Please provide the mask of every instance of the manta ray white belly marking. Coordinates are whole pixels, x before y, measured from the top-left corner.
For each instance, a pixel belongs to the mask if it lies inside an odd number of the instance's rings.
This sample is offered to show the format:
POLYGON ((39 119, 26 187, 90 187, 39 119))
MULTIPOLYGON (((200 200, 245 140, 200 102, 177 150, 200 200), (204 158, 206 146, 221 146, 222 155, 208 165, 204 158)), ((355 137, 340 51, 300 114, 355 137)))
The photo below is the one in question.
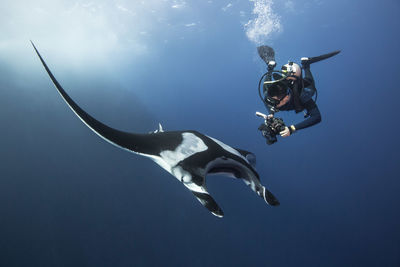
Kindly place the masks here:
POLYGON ((196 131, 164 131, 160 124, 158 130, 147 134, 129 133, 112 128, 102 123, 91 116, 73 101, 58 82, 46 64, 33 43, 32 44, 41 62, 56 88, 63 99, 80 120, 90 129, 103 139, 112 144, 120 148, 149 158, 153 160, 159 165, 182 182, 185 187, 189 189, 200 202, 205 207, 213 214, 219 217, 223 217, 223 212, 209 193, 206 187, 206 174, 225 174, 243 180, 255 193, 261 197, 270 205, 275 206, 279 205, 279 201, 261 184, 258 174, 254 168, 255 157, 252 153, 242 150, 233 148, 214 138, 205 135, 196 131))
POLYGON ((187 132, 183 132, 182 135, 183 139, 182 143, 173 150, 165 150, 161 152, 159 156, 145 155, 150 157, 158 164, 166 170, 173 175, 179 180, 186 183, 191 181, 192 176, 188 172, 183 170, 181 166, 177 166, 178 163, 195 154, 207 150, 208 148, 202 140, 198 137, 192 133, 187 132))
POLYGON ((186 133, 182 133, 183 138, 183 142, 173 151, 167 150, 161 152, 160 155, 163 160, 170 166, 176 166, 177 163, 193 155, 193 154, 201 152, 207 150, 208 148, 201 139, 194 135, 195 134, 184 132, 186 133))

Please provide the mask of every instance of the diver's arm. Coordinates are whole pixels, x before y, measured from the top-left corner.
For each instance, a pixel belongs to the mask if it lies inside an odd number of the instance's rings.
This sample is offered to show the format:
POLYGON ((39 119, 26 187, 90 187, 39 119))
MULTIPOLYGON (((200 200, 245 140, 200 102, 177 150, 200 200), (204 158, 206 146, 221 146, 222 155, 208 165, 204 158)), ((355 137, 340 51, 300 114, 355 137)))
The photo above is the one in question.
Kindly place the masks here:
POLYGON ((311 99, 308 101, 307 101, 304 105, 309 115, 309 117, 303 121, 299 123, 294 125, 296 131, 297 130, 298 130, 306 128, 314 125, 320 122, 321 122, 321 115, 319 110, 317 106, 313 100, 311 99))

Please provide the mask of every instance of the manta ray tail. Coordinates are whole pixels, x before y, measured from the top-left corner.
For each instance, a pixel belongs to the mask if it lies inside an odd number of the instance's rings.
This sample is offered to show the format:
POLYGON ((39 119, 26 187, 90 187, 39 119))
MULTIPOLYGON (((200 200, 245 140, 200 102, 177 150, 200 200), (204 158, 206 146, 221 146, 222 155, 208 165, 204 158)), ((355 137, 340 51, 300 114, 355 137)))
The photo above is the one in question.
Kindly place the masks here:
POLYGON ((56 88, 62 97, 75 114, 94 132, 102 138, 108 142, 118 147, 137 153, 144 153, 153 147, 152 142, 149 142, 148 135, 138 134, 132 133, 128 133, 117 130, 106 125, 95 119, 87 113, 75 103, 72 99, 65 91, 56 79, 41 56, 39 52, 36 48, 32 41, 31 42, 33 47, 41 62, 48 74, 56 88))

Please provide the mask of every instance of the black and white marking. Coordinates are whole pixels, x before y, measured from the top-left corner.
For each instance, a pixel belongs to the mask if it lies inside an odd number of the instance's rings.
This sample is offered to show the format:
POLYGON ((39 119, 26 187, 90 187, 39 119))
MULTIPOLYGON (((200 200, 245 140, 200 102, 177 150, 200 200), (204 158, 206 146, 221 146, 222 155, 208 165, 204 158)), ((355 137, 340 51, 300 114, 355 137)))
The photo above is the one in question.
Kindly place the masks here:
POLYGON ((225 174, 235 178, 241 179, 255 192, 269 204, 273 206, 279 205, 279 201, 260 183, 259 174, 254 170, 255 157, 252 153, 242 150, 233 148, 220 141, 202 134, 196 131, 169 131, 165 132, 160 124, 158 130, 145 134, 128 133, 114 129, 98 121, 83 110, 72 100, 55 78, 51 72, 36 48, 32 42, 32 44, 35 50, 52 81, 60 94, 75 114, 94 132, 109 143, 128 151, 150 158, 184 184, 207 209, 215 215, 219 217, 223 217, 223 212, 216 202, 210 195, 207 190, 205 177, 209 174, 225 174))

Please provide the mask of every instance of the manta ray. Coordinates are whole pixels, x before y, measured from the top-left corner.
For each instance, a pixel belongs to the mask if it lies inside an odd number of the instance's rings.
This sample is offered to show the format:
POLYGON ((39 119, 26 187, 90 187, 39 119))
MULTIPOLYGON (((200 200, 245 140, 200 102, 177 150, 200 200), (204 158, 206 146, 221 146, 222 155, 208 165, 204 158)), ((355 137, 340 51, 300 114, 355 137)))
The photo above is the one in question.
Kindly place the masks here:
POLYGON ((32 41, 31 42, 34 49, 49 76, 59 93, 78 118, 95 133, 106 141, 124 150, 149 158, 183 183, 184 186, 191 191, 204 207, 208 209, 212 214, 218 217, 223 217, 224 214, 222 210, 211 196, 206 187, 206 176, 216 174, 224 174, 234 178, 243 180, 257 195, 261 197, 270 205, 275 206, 279 205, 279 202, 272 193, 261 184, 259 176, 255 169, 255 155, 247 151, 231 147, 216 139, 193 130, 177 131, 164 131, 160 123, 159 129, 153 132, 141 134, 124 132, 110 127, 95 119, 76 104, 66 92, 56 79, 50 70, 32 41))

